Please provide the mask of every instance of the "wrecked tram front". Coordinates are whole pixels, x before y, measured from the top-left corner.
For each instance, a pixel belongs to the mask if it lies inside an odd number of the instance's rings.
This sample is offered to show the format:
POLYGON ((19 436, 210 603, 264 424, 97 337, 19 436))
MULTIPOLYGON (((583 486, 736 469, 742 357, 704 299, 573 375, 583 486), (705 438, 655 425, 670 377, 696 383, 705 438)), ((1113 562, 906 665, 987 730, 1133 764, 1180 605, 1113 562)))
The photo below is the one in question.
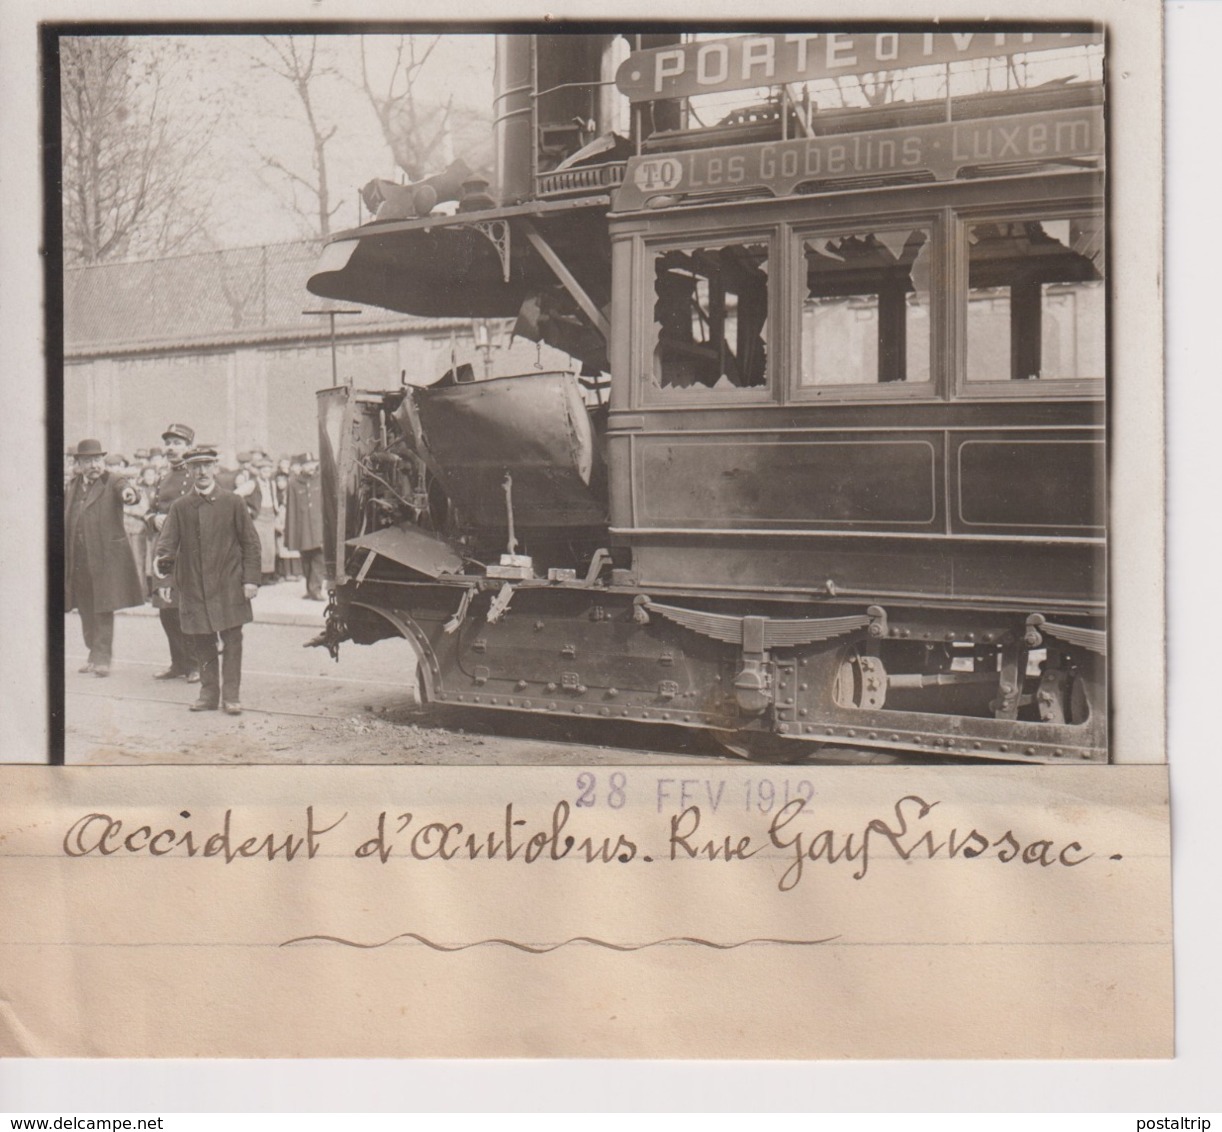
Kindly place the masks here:
POLYGON ((733 734, 741 750, 766 737, 816 757, 821 745, 1031 762, 1106 761, 1105 321, 1102 38, 1083 33, 824 35, 754 36, 688 42, 675 35, 498 36, 495 183, 481 182, 459 163, 417 185, 369 185, 375 220, 332 238, 309 285, 314 294, 426 316, 515 319, 515 333, 569 355, 572 367, 495 376, 454 365, 437 381, 383 392, 336 388, 318 394, 334 599, 320 644, 404 636, 416 651, 425 700, 491 710, 647 721, 733 734), (869 105, 831 96, 853 50, 866 61, 872 46, 915 77, 869 105), (999 93, 979 77, 996 66, 1027 80, 999 93))

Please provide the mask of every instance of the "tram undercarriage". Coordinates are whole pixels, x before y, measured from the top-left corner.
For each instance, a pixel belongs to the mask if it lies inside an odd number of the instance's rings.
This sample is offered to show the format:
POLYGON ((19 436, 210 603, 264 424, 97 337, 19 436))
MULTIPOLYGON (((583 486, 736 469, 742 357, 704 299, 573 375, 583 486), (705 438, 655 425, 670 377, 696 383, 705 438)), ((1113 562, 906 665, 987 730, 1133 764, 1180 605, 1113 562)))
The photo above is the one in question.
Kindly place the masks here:
POLYGON ((1046 763, 1106 760, 1103 635, 1091 626, 1054 624, 1034 615, 852 607, 779 608, 774 617, 742 612, 730 603, 674 597, 659 603, 629 587, 578 583, 526 585, 491 579, 422 583, 367 579, 342 585, 321 643, 337 650, 343 639, 365 644, 400 634, 411 643, 419 661, 422 694, 428 702, 482 709, 670 724, 711 731, 745 753, 774 739, 793 740, 794 757, 817 758, 820 746, 854 747, 959 757, 1046 763))

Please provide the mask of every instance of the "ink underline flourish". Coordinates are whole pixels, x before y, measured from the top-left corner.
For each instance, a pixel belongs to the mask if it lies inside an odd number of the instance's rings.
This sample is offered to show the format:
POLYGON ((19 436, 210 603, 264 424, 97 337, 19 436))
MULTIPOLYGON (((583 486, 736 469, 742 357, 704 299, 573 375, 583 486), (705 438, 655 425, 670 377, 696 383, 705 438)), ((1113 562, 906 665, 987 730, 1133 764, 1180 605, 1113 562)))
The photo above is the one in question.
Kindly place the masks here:
POLYGON ((537 955, 546 954, 574 944, 583 943, 622 953, 633 952, 670 944, 687 944, 723 951, 732 950, 749 945, 768 944, 786 946, 814 946, 840 939, 839 935, 807 940, 759 937, 727 943, 720 943, 697 937, 681 936, 669 937, 641 944, 620 944, 588 936, 577 936, 556 943, 534 945, 499 937, 493 937, 460 944, 441 944, 415 932, 403 932, 379 942, 362 942, 331 935, 315 934, 297 937, 282 942, 279 946, 284 947, 305 943, 330 943, 363 950, 382 948, 401 940, 412 940, 438 952, 451 953, 487 945, 498 945, 537 955))

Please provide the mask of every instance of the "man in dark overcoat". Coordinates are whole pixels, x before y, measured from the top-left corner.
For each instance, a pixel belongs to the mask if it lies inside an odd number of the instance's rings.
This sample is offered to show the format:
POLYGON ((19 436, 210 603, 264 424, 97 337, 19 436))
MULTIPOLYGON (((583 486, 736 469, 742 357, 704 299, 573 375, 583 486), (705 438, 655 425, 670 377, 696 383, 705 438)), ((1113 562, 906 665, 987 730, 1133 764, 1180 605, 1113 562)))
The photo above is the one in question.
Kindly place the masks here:
MULTIPOLYGON (((182 458, 194 440, 194 431, 185 424, 176 423, 168 426, 162 436, 167 466, 160 478, 146 520, 149 526, 149 538, 155 542, 166 521, 172 504, 189 493, 192 485, 188 469, 182 458)), ((199 681, 198 672, 180 624, 177 602, 173 587, 165 586, 157 589, 152 597, 170 648, 170 664, 168 668, 155 674, 154 679, 162 680, 185 678, 190 684, 199 681)))
POLYGON ((143 605, 144 594, 124 526, 124 506, 138 502, 139 494, 125 478, 106 471, 104 450, 98 439, 84 439, 78 444, 74 456, 78 472, 67 489, 65 503, 65 609, 79 611, 85 644, 89 651, 88 661, 79 671, 102 677, 109 676, 113 645, 114 610, 143 605))
POLYGON ((218 455, 213 447, 196 447, 183 457, 191 472, 193 490, 172 505, 158 540, 155 561, 159 578, 172 573, 181 623, 200 673, 200 698, 189 707, 194 711, 214 710, 223 705, 225 712, 239 715, 243 625, 253 620, 251 601, 256 596, 261 575, 259 539, 242 498, 217 487, 218 455), (224 661, 218 660, 218 635, 224 661))
POLYGON ((293 459, 300 465, 300 472, 289 479, 286 504, 285 547, 300 553, 307 586, 306 600, 324 601, 322 592, 324 583, 322 501, 317 459, 312 453, 303 453, 293 459))

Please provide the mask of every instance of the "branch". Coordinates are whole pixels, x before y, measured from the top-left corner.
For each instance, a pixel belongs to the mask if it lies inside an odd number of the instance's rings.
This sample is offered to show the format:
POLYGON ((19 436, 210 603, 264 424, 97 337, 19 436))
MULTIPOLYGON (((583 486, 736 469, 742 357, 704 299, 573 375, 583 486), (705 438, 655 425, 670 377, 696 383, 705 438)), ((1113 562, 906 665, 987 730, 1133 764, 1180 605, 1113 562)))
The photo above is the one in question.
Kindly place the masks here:
POLYGON ((316 196, 319 196, 317 187, 308 180, 286 166, 279 159, 268 155, 261 155, 264 165, 278 171, 295 183, 300 185, 316 196))

